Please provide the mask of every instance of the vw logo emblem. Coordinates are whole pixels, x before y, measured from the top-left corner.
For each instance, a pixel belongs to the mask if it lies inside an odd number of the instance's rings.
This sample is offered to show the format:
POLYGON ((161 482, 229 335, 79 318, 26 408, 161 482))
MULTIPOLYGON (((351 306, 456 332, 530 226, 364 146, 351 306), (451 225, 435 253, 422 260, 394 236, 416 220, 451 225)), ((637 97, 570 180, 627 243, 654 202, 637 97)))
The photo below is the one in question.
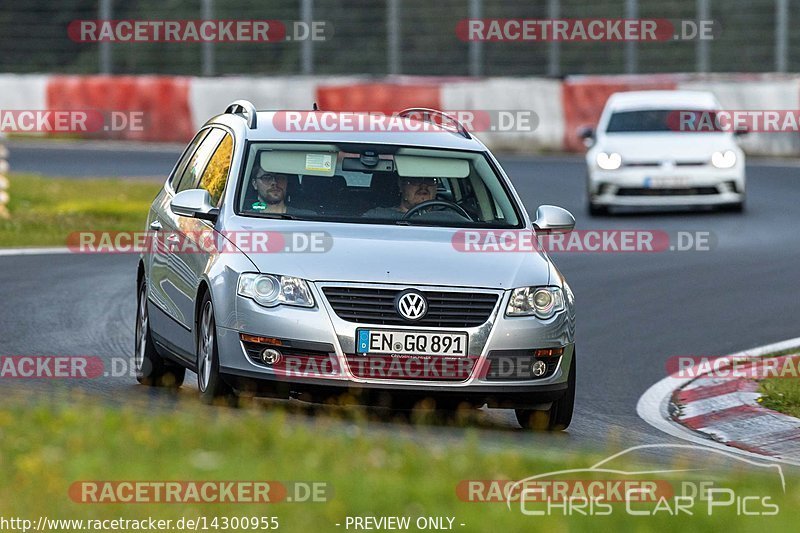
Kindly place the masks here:
POLYGON ((400 316, 407 320, 418 320, 424 317, 428 310, 428 304, 423 294, 418 291, 412 290, 401 292, 397 298, 395 304, 395 308, 400 316))

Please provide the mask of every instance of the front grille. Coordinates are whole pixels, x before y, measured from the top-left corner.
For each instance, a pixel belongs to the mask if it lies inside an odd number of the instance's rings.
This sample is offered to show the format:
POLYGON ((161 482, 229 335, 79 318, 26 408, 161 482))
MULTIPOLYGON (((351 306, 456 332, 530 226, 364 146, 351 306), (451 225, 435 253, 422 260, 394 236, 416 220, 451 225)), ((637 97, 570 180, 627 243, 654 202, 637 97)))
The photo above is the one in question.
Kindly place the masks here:
POLYGON ((322 291, 336 314, 344 320, 351 322, 384 325, 416 325, 428 327, 454 328, 475 327, 487 322, 498 300, 497 294, 421 290, 428 303, 428 312, 422 319, 409 322, 396 313, 394 302, 401 289, 370 288, 364 287, 323 287, 322 291))
POLYGON ((657 167, 661 166, 661 162, 627 162, 623 164, 623 166, 628 167, 657 167))
POLYGON ((617 196, 680 196, 703 195, 714 195, 719 194, 718 188, 714 187, 675 188, 619 188, 616 193, 617 196))

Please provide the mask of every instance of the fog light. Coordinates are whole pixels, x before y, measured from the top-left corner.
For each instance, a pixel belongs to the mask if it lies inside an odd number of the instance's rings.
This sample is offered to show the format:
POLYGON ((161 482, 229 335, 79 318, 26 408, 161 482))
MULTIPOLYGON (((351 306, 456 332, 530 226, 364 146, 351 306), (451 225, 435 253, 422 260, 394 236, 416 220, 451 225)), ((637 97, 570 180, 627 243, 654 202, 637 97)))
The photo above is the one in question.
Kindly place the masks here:
POLYGON ((282 356, 281 352, 273 348, 265 348, 261 353, 261 359, 265 364, 269 365, 273 365, 277 363, 281 360, 282 356))
POLYGON ((536 360, 532 365, 531 370, 533 377, 540 377, 545 374, 547 370, 547 366, 544 361, 536 360))

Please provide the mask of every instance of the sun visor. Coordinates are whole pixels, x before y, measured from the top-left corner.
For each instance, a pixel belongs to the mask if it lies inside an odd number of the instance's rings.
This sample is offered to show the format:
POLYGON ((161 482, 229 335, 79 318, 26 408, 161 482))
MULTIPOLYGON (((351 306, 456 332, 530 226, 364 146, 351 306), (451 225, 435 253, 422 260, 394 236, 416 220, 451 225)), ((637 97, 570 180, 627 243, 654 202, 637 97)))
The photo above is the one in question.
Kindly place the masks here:
POLYGON ((399 177, 425 177, 448 178, 466 178, 470 172, 470 166, 467 160, 461 159, 419 156, 397 154, 395 157, 395 163, 399 177))
POLYGON ((273 172, 302 175, 331 176, 335 175, 337 153, 327 152, 290 151, 271 150, 273 151, 265 151, 260 154, 259 162, 262 169, 273 172))

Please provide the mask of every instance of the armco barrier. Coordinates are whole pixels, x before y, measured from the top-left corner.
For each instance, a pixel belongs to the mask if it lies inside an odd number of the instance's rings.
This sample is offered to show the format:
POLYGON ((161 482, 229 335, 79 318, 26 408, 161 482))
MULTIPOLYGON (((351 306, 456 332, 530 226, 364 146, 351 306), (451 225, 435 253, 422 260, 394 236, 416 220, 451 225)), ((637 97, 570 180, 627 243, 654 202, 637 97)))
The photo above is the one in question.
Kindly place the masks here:
POLYGON ((53 76, 47 84, 47 110, 91 110, 105 113, 116 112, 140 112, 142 119, 142 127, 126 127, 117 131, 104 129, 88 135, 106 138, 146 141, 184 142, 191 138, 195 131, 189 108, 189 92, 190 78, 182 77, 140 76, 53 76))

